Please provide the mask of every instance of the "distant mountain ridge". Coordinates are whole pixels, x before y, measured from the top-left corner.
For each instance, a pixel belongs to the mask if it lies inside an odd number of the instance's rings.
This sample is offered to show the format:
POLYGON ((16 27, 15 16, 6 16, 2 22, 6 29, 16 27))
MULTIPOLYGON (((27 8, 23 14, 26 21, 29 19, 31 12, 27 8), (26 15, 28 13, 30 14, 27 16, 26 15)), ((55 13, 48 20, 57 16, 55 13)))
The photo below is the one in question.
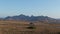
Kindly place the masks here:
POLYGON ((1 20, 21 20, 32 21, 38 21, 43 22, 54 23, 60 23, 60 20, 55 19, 47 16, 30 16, 32 17, 28 16, 22 14, 17 16, 11 16, 13 17, 9 16, 1 20))
POLYGON ((13 17, 7 16, 9 17, 4 18, 4 20, 23 20, 34 21, 43 20, 47 20, 45 19, 50 20, 48 19, 52 20, 54 19, 47 16, 26 16, 22 14, 17 16, 11 16, 13 17))

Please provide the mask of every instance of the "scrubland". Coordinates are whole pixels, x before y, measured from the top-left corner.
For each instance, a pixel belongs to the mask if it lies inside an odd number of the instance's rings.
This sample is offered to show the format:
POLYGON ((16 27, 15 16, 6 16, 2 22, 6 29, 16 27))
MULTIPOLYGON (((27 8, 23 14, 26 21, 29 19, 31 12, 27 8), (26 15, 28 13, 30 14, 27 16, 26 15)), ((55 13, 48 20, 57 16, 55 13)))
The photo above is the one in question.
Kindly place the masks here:
POLYGON ((0 20, 0 34, 60 34, 60 24, 55 24, 43 23, 37 21, 33 22, 31 23, 33 23, 33 27, 35 27, 34 29, 30 29, 26 28, 29 27, 31 22, 27 21, 21 21, 9 20, 0 20))

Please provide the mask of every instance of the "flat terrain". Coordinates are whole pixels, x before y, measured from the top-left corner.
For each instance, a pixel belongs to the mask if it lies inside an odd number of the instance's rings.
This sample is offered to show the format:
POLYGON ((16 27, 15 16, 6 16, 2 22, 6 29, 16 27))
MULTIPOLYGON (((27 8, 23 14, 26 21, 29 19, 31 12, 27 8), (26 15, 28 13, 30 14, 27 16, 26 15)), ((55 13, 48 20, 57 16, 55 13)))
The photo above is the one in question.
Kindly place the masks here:
POLYGON ((37 22, 39 21, 32 22, 33 23, 33 27, 36 27, 33 29, 28 29, 28 27, 29 27, 31 22, 26 21, 20 21, 8 20, 5 21, 1 20, 0 23, 0 34, 60 34, 60 24, 52 24, 37 22))

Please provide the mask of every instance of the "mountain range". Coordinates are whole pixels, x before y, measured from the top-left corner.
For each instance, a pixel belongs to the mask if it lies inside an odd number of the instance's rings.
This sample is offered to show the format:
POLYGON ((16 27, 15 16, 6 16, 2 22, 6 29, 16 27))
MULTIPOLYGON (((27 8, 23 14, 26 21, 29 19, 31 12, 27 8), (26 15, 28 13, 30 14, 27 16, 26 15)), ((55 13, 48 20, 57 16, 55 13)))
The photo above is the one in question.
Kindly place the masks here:
POLYGON ((21 14, 22 15, 13 16, 9 16, 5 18, 0 18, 0 20, 20 20, 31 21, 35 21, 44 22, 53 23, 51 24, 56 23, 60 23, 60 20, 56 19, 46 16, 28 16, 21 14))

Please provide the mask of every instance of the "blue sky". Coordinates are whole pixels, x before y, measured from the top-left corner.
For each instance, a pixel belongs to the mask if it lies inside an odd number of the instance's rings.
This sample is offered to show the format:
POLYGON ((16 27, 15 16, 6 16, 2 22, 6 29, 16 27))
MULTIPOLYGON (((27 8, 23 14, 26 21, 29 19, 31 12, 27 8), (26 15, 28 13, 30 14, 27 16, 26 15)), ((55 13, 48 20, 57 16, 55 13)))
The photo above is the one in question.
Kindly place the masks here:
POLYGON ((30 15, 38 16, 42 16, 40 15, 47 16, 54 18, 60 18, 60 0, 0 0, 0 17, 4 17, 9 16, 19 15, 22 14, 32 16, 30 15))

